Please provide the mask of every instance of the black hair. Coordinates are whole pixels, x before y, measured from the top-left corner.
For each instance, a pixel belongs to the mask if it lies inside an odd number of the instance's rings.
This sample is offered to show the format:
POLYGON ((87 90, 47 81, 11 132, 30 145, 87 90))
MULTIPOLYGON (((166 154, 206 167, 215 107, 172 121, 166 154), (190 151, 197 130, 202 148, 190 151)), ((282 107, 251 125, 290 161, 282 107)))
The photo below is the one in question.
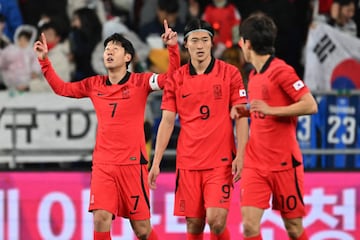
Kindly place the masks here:
POLYGON ((207 22, 201 19, 197 18, 192 18, 186 25, 184 31, 185 41, 186 41, 188 36, 187 36, 189 32, 196 30, 201 29, 208 31, 210 34, 212 40, 214 35, 214 30, 212 26, 207 22))
POLYGON ((128 67, 134 57, 135 53, 135 50, 131 42, 122 35, 118 33, 114 33, 105 39, 104 43, 104 47, 106 47, 109 42, 120 43, 123 48, 125 49, 125 53, 127 53, 131 55, 131 60, 125 64, 128 67))
POLYGON ((177 13, 179 9, 179 5, 178 0, 158 0, 158 9, 159 9, 171 14, 172 13, 177 13))
POLYGON ((57 23, 54 21, 50 21, 48 22, 47 22, 40 26, 39 31, 40 33, 45 31, 46 30, 53 29, 57 36, 58 36, 62 39, 60 40, 64 39, 62 37, 62 33, 61 28, 58 23, 57 23))
POLYGON ((240 35, 245 41, 250 40, 253 49, 256 53, 260 55, 275 54, 275 46, 274 48, 277 32, 277 28, 272 18, 261 12, 256 13, 252 14, 241 23, 240 28, 240 35))
POLYGON ((90 42, 97 43, 102 40, 101 39, 102 25, 98 16, 95 11, 95 10, 85 7, 84 8, 80 8, 74 11, 73 15, 78 17, 81 23, 81 29, 80 29, 85 35, 85 36, 90 42))
POLYGON ((4 15, 0 13, 0 22, 3 22, 3 24, 6 20, 4 15))
POLYGON ((17 39, 21 39, 19 38, 24 37, 29 41, 31 39, 32 35, 32 33, 28 31, 24 30, 20 31, 20 32, 17 37, 17 39))
POLYGON ((352 3, 354 3, 355 6, 355 0, 333 0, 334 3, 337 3, 341 6, 346 6, 352 3))

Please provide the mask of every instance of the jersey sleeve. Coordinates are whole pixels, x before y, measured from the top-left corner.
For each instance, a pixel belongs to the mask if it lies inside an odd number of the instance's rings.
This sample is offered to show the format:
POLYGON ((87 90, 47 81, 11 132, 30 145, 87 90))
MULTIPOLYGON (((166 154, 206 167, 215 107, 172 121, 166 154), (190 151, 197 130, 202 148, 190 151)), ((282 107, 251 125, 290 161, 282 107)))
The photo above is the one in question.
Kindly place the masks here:
POLYGON ((156 83, 158 87, 158 89, 156 87, 155 89, 151 88, 154 90, 159 90, 164 88, 166 82, 168 78, 168 76, 172 75, 175 71, 177 69, 180 67, 180 54, 178 46, 178 44, 177 44, 173 46, 167 46, 167 48, 169 52, 169 64, 168 69, 166 73, 159 74, 157 75, 156 73, 156 83))
POLYGON ((282 88, 288 95, 292 100, 296 102, 300 100, 301 97, 305 94, 309 92, 309 91, 308 87, 304 84, 303 80, 299 78, 294 69, 289 66, 285 66, 287 67, 283 67, 279 68, 277 73, 276 74, 276 78, 278 82, 282 88))
POLYGON ((166 81, 163 93, 161 107, 162 110, 166 110, 174 112, 177 112, 176 101, 176 92, 175 75, 177 74, 174 74, 166 81))
POLYGON ((233 69, 235 70, 231 72, 230 81, 230 91, 231 97, 230 95, 231 102, 231 106, 232 106, 239 104, 246 104, 247 102, 247 97, 246 90, 244 86, 242 77, 240 73, 237 69, 233 69))
POLYGON ((42 72, 45 78, 55 93, 62 96, 77 98, 87 97, 88 95, 89 90, 90 86, 89 81, 86 79, 76 82, 64 82, 57 74, 51 64, 50 60, 47 58, 43 60, 42 59, 38 59, 39 62, 41 67, 42 72))

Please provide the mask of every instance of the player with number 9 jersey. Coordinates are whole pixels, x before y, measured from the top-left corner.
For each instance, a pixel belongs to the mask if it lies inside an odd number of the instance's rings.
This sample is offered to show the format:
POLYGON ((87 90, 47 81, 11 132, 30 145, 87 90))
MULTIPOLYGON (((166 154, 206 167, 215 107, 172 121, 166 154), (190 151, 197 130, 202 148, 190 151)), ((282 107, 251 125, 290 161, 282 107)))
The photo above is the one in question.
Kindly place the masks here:
POLYGON ((190 61, 179 69, 170 77, 165 86, 161 106, 163 113, 157 136, 153 165, 149 174, 149 185, 154 187, 154 182, 159 172, 159 165, 173 128, 176 114, 178 114, 180 125, 180 130, 177 143, 176 156, 176 172, 177 176, 174 207, 174 214, 178 216, 185 216, 187 223, 187 239, 201 239, 205 224, 207 219, 211 232, 211 239, 230 239, 230 235, 226 226, 226 220, 231 198, 233 186, 233 180, 239 177, 238 171, 234 171, 243 159, 245 146, 248 135, 248 122, 245 118, 235 120, 235 127, 237 148, 235 144, 234 128, 230 113, 234 106, 245 106, 247 102, 245 89, 240 72, 235 66, 214 58, 211 53, 213 43, 214 31, 208 22, 198 19, 192 19, 185 28, 185 37, 184 44, 190 55, 190 61))

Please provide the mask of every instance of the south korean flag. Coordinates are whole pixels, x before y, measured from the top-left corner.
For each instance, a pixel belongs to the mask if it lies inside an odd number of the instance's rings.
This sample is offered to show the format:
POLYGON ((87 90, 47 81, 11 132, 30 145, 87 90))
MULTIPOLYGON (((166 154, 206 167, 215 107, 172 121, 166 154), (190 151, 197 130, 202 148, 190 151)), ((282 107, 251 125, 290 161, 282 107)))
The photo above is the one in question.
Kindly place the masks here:
POLYGON ((304 87, 304 84, 302 80, 300 80, 296 81, 293 85, 294 89, 297 91, 298 91, 304 87))
POLYGON ((240 89, 239 92, 240 97, 246 97, 246 90, 244 89, 240 89))

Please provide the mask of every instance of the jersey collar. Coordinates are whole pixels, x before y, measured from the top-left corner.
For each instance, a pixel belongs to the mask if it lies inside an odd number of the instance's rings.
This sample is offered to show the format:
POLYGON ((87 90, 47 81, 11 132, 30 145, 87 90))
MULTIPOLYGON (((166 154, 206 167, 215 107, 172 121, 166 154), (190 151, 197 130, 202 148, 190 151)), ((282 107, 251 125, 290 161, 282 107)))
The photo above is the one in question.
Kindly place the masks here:
POLYGON ((269 68, 270 64, 275 57, 274 55, 271 55, 267 60, 263 66, 259 73, 263 73, 269 68))
MULTIPOLYGON (((213 57, 212 56, 211 61, 209 65, 205 71, 204 74, 209 74, 212 70, 214 68, 215 62, 215 58, 213 57)), ((189 65, 190 65, 189 69, 190 75, 197 75, 196 71, 194 67, 191 63, 191 61, 189 61, 189 65)))
MULTIPOLYGON (((125 76, 116 84, 122 85, 120 84, 124 84, 129 80, 130 76, 130 72, 126 72, 125 76)), ((106 85, 108 86, 113 85, 109 79, 108 77, 106 80, 106 85)))

